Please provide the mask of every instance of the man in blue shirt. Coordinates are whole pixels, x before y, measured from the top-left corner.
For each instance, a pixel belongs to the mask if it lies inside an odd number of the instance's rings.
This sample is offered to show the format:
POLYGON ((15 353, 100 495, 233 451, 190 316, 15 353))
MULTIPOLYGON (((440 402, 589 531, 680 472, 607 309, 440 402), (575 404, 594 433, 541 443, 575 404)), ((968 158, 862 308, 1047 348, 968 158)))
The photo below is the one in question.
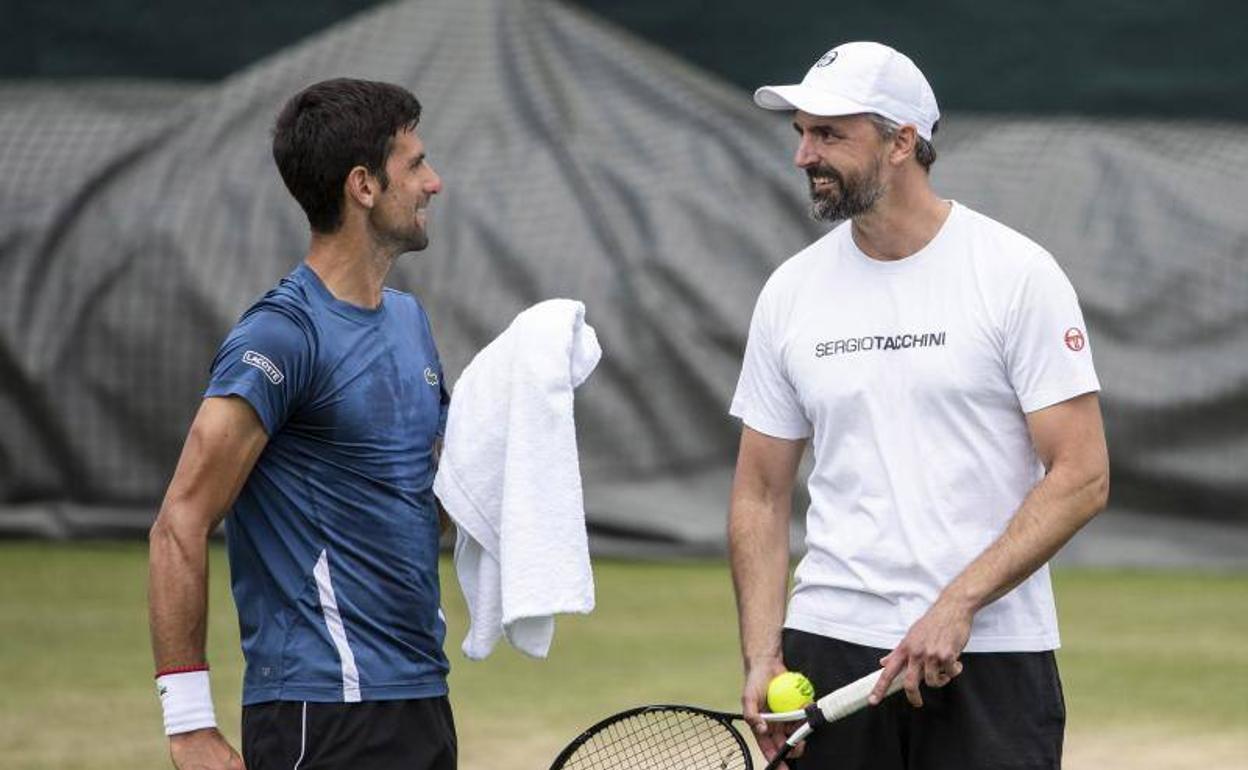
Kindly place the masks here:
POLYGON ((207 538, 225 516, 233 588, 246 664, 243 693, 243 757, 251 770, 275 767, 455 768, 456 742, 447 692, 437 566, 439 516, 431 488, 448 399, 427 316, 414 297, 382 286, 398 255, 427 247, 427 205, 442 188, 416 131, 421 104, 404 89, 384 83, 339 79, 315 84, 290 99, 276 121, 272 153, 284 181, 309 218, 312 242, 305 260, 244 314, 222 345, 212 365, 210 382, 150 536, 150 618, 157 677, 173 761, 177 768, 241 768, 242 760, 215 727, 205 658, 207 538))

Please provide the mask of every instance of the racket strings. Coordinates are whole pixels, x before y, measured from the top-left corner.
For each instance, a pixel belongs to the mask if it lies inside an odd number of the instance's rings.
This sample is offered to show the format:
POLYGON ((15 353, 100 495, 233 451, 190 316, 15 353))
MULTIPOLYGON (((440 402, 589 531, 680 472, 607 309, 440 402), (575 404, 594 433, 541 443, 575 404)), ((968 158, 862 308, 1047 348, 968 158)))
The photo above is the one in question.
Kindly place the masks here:
POLYGON ((698 713, 666 709, 644 712, 607 725, 578 748, 562 767, 572 770, 749 770, 750 764, 730 726, 698 713))

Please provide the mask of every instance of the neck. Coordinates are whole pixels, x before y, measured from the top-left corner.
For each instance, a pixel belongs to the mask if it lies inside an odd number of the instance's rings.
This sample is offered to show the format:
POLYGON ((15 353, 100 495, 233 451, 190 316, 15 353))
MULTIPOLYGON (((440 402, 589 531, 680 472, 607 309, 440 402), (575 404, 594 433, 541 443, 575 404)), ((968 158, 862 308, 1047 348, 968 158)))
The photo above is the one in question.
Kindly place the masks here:
POLYGON ((922 179, 898 180, 904 182, 890 187, 887 192, 868 213, 854 218, 852 222, 852 232, 855 243, 869 257, 883 261, 893 261, 906 258, 919 251, 934 238, 949 215, 952 205, 934 194, 924 173, 922 179))
POLYGON ((381 247, 365 234, 345 226, 333 234, 314 234, 305 261, 335 298, 353 305, 374 310, 381 305, 384 282, 398 255, 381 247))

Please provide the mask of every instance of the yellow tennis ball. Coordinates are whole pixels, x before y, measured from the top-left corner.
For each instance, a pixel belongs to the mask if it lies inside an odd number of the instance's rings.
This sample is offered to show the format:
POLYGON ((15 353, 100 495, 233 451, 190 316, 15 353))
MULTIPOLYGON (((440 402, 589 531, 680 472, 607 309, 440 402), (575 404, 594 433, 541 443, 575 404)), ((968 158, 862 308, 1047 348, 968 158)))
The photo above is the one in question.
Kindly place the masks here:
POLYGON ((807 677, 797 671, 788 671, 773 678, 768 685, 767 696, 768 707, 771 712, 776 713, 798 710, 803 708, 814 701, 815 691, 813 685, 807 677))

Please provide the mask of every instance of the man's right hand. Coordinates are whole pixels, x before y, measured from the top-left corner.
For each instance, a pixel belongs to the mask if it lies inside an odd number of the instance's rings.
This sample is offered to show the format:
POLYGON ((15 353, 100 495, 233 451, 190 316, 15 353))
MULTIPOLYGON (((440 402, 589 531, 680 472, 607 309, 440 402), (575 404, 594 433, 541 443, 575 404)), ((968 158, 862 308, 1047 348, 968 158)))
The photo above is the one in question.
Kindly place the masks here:
POLYGON ((241 757, 216 728, 208 728, 170 736, 170 751, 174 766, 179 770, 245 770, 245 766, 241 757))
MULTIPOLYGON (((747 661, 745 680, 742 697, 742 712, 746 722, 751 726, 758 746, 769 761, 782 747, 792 727, 783 723, 769 723, 759 717, 760 713, 767 710, 767 688, 773 678, 787 670, 782 660, 777 657, 747 661)), ((790 756, 800 756, 800 751, 796 749, 790 756)))

